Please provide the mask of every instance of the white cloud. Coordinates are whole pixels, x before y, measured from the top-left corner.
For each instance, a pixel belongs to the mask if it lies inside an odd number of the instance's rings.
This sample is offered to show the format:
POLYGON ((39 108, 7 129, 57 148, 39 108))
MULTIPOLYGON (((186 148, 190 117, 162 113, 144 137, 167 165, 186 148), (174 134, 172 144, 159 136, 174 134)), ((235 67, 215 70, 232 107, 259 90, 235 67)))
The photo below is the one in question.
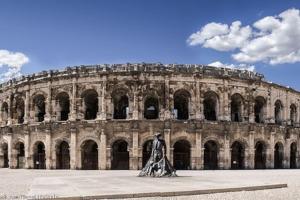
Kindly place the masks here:
POLYGON ((2 73, 0 73, 0 82, 3 82, 9 80, 9 79, 17 77, 21 75, 21 69, 23 65, 29 62, 29 58, 24 54, 19 52, 11 52, 7 50, 0 50, 0 68, 2 73))
POLYGON ((232 64, 225 64, 219 61, 215 61, 215 62, 208 64, 208 66, 212 66, 221 68, 225 68, 236 69, 242 70, 253 71, 251 72, 255 71, 255 66, 253 65, 248 65, 243 63, 241 64, 236 65, 232 64))
MULTIPOLYGON (((215 29, 211 35, 207 29, 204 35, 203 34, 204 28, 210 24, 205 25, 200 31, 191 35, 187 42, 191 45, 200 45, 206 48, 211 48, 220 51, 225 51, 236 50, 236 52, 232 54, 233 59, 239 62, 249 63, 260 62, 265 62, 274 65, 276 64, 300 62, 300 11, 297 9, 289 9, 276 16, 267 16, 253 23, 252 27, 248 26, 241 27, 241 22, 237 21, 233 22, 227 32, 218 33, 215 29), (210 37, 205 37, 206 35, 210 35, 210 37)), ((223 27, 228 27, 228 24, 218 24, 223 27)))

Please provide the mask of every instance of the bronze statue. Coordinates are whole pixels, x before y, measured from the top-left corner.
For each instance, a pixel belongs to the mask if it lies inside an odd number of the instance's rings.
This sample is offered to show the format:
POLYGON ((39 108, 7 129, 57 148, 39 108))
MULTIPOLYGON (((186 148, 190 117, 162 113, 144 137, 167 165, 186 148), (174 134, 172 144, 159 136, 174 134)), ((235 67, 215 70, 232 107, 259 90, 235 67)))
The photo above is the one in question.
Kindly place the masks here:
POLYGON ((145 166, 139 174, 140 177, 145 176, 159 177, 168 176, 177 176, 176 171, 172 166, 166 156, 166 146, 165 142, 161 137, 161 135, 162 134, 159 133, 155 134, 154 139, 152 144, 152 148, 151 155, 148 161, 145 166))

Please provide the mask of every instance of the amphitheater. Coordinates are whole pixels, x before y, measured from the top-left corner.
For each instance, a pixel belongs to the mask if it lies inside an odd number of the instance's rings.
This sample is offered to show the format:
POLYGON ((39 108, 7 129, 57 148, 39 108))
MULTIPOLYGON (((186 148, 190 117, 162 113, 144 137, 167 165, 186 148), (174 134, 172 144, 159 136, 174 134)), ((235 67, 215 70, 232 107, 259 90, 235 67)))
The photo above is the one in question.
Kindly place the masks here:
POLYGON ((265 81, 263 75, 249 71, 220 68, 200 65, 158 64, 138 63, 140 64, 118 64, 68 67, 60 71, 51 70, 14 79, 0 85, 0 167, 38 169, 71 169, 102 170, 141 169, 151 154, 151 144, 153 135, 157 132, 162 133, 167 145, 166 155, 177 170, 191 169, 195 170, 210 169, 249 169, 296 168, 300 167, 299 152, 300 146, 299 133, 300 93, 291 88, 265 81))

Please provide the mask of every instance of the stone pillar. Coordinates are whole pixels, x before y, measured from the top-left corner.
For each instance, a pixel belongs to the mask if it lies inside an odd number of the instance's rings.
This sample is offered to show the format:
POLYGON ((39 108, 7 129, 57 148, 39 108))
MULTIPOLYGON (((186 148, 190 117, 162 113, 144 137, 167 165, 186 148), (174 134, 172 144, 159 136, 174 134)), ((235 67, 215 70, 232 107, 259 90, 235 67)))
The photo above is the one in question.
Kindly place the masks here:
POLYGON ((284 151, 283 164, 283 168, 288 168, 286 169, 290 168, 290 143, 291 143, 289 138, 287 139, 286 140, 284 146, 284 151))
POLYGON ((166 145, 166 155, 168 159, 170 159, 171 164, 173 162, 173 158, 171 161, 171 145, 170 147, 171 137, 170 139, 171 135, 171 129, 164 129, 164 138, 166 145))
POLYGON ((254 136, 255 131, 254 133, 254 131, 250 131, 249 134, 249 138, 248 136, 249 142, 248 157, 245 159, 248 159, 248 169, 254 169, 255 167, 255 151, 254 136))
POLYGON ((164 119, 170 119, 172 114, 171 109, 172 109, 174 108, 170 105, 172 100, 174 100, 170 98, 170 90, 169 79, 167 78, 166 77, 165 82, 165 108, 164 119))
POLYGON ((45 108, 46 106, 45 111, 46 111, 45 118, 45 122, 47 122, 51 121, 51 109, 52 111, 51 106, 52 108, 51 104, 52 98, 51 86, 51 82, 49 82, 48 85, 48 92, 46 100, 45 104, 46 102, 45 108))
POLYGON ((195 154, 195 168, 196 170, 203 169, 200 167, 202 167, 201 163, 201 159, 203 159, 203 158, 201 154, 202 146, 201 147, 202 143, 201 145, 202 138, 201 129, 197 129, 196 132, 196 136, 195 134, 196 139, 195 154))
POLYGON ((26 169, 30 169, 31 168, 30 161, 30 139, 29 132, 27 131, 25 131, 24 139, 24 143, 25 157, 25 167, 26 169))
POLYGON ((138 134, 138 130, 133 130, 132 134, 133 140, 132 152, 131 165, 133 170, 137 170, 138 168, 138 155, 139 151, 138 153, 139 146, 138 142, 139 138, 138 134))
POLYGON ((76 108, 77 103, 76 99, 77 101, 76 97, 77 91, 76 78, 74 77, 72 81, 72 94, 71 98, 70 111, 69 117, 70 121, 75 121, 77 117, 76 108))
POLYGON ((266 158, 266 168, 273 169, 274 167, 274 148, 275 144, 274 140, 275 136, 276 133, 272 130, 270 136, 270 145, 271 146, 267 147, 266 158))
POLYGON ((101 118, 102 120, 106 120, 106 100, 105 95, 106 97, 106 82, 103 82, 102 85, 101 100, 101 118))
POLYGON ((195 110, 196 108, 195 116, 196 114, 195 118, 199 120, 203 119, 202 118, 201 113, 201 106, 200 102, 201 104, 200 100, 201 96, 200 98, 200 84, 198 80, 196 83, 196 91, 195 96, 196 94, 195 101, 195 110))
POLYGON ((77 132, 76 127, 71 127, 70 132, 71 132, 70 147, 70 168, 73 169, 73 170, 77 168, 76 156, 77 148, 77 132))
POLYGON ((231 167, 231 154, 230 143, 228 134, 226 131, 224 139, 224 169, 230 169, 231 167))
POLYGON ((10 92, 8 103, 7 101, 8 105, 8 109, 7 124, 8 126, 12 124, 12 95, 10 92))
POLYGON ((8 152, 9 166, 9 168, 13 168, 13 154, 12 150, 13 152, 12 143, 12 134, 10 131, 8 134, 7 132, 7 136, 8 150, 7 148, 8 152))
POLYGON ((135 90, 133 94, 134 95, 133 100, 133 115, 132 119, 134 120, 138 120, 138 113, 139 115, 138 110, 139 110, 138 105, 139 105, 138 98, 139 100, 138 96, 138 92, 135 86, 135 90))
POLYGON ((104 129, 101 130, 100 141, 101 139, 100 144, 100 169, 103 170, 107 169, 107 144, 106 146, 107 141, 106 136, 104 130, 104 129))
POLYGON ((48 129, 46 130, 45 131, 46 136, 45 145, 46 161, 46 169, 51 169, 51 131, 52 130, 48 129))
POLYGON ((218 168, 221 169, 225 169, 225 155, 224 157, 225 153, 225 148, 219 148, 218 161, 218 168))
POLYGON ((0 168, 3 168, 4 166, 4 154, 3 149, 0 145, 0 168))
MULTIPOLYGON (((274 105, 272 104, 273 100, 274 99, 270 96, 271 97, 267 97, 266 110, 264 113, 264 118, 266 123, 275 123, 274 109, 274 105)), ((272 96, 272 93, 271 94, 272 96)))
POLYGON ((29 90, 27 90, 25 96, 24 115, 24 124, 27 124, 29 121, 29 109, 30 101, 29 103, 30 99, 30 94, 29 90))
POLYGON ((223 104, 221 108, 221 110, 223 110, 222 114, 220 115, 224 117, 220 120, 229 121, 230 121, 231 118, 229 112, 228 105, 229 107, 228 92, 228 80, 224 80, 224 87, 223 91, 224 90, 222 94, 223 94, 223 104))
POLYGON ((200 119, 201 121, 205 120, 204 111, 204 103, 203 105, 204 100, 204 96, 202 95, 204 95, 204 91, 202 90, 200 90, 200 95, 199 93, 200 97, 199 101, 200 105, 199 109, 200 111, 200 119))

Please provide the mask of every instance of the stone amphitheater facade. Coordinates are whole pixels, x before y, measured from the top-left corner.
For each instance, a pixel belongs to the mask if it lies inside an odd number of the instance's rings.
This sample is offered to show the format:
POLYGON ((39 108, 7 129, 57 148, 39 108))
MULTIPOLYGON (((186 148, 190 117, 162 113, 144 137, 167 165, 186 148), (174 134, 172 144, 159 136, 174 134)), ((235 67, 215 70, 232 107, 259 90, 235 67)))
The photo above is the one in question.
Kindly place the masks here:
POLYGON ((21 168, 54 169, 141 169, 151 152, 151 139, 156 132, 162 133, 166 142, 167 148, 166 154, 177 169, 249 169, 272 168, 300 168, 299 152, 300 146, 299 133, 300 93, 290 88, 265 81, 263 75, 247 71, 211 67, 200 65, 170 65, 141 63, 138 64, 102 65, 69 67, 61 71, 46 71, 12 80, 0 86, 0 167, 21 168))

